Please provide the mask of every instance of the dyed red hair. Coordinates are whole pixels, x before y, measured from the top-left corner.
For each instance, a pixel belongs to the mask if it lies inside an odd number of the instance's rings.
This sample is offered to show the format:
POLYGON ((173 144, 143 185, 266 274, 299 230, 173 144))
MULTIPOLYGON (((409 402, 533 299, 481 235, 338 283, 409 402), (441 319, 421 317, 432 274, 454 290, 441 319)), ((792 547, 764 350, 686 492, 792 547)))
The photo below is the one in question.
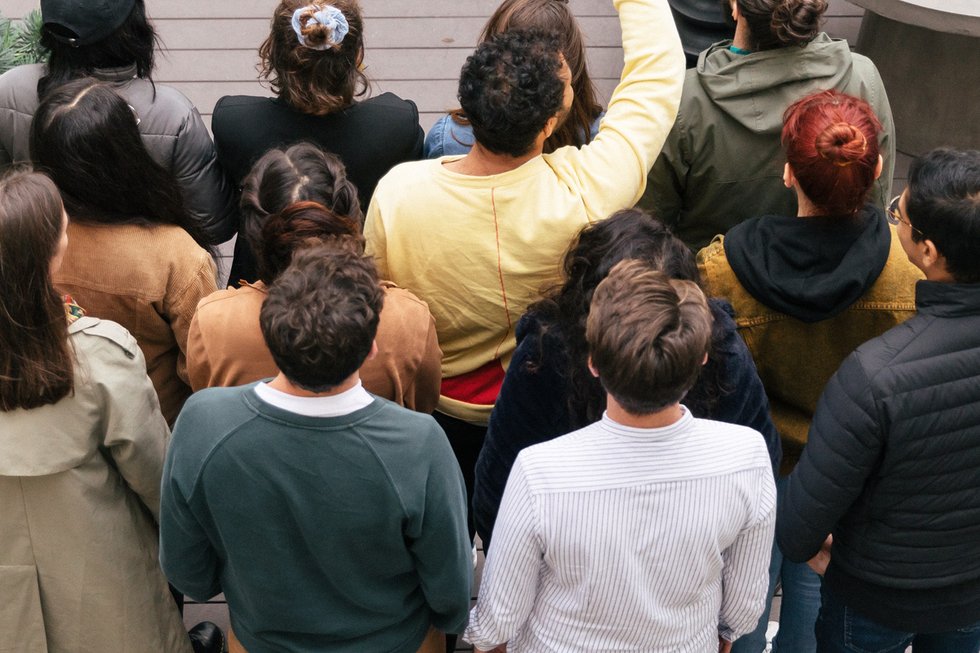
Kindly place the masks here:
POLYGON ((798 100, 785 111, 782 135, 782 142, 788 162, 803 192, 813 204, 829 215, 852 215, 862 207, 874 182, 879 153, 878 135, 882 127, 869 104, 864 100, 832 90, 816 93, 798 100))

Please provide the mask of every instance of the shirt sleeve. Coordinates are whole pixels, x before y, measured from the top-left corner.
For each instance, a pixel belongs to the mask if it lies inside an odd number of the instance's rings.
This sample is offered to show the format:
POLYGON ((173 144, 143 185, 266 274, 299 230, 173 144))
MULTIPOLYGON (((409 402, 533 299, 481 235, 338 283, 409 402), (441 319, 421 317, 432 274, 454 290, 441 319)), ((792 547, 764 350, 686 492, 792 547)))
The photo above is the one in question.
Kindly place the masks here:
POLYGON ((859 496, 881 453, 883 444, 872 387, 857 352, 849 356, 828 383, 818 403, 801 459, 791 475, 779 499, 777 540, 785 557, 796 562, 805 562, 817 554, 826 538, 859 496))
POLYGON ((520 341, 512 359, 490 418, 486 438, 476 465, 472 506, 477 530, 487 550, 489 550, 502 499, 509 474, 519 453, 527 447, 550 440, 571 430, 567 407, 568 389, 563 375, 566 358, 558 354, 547 339, 535 332, 526 334, 520 341), (529 362, 535 366, 533 372, 528 369, 529 362))
POLYGON ((160 480, 164 463, 164 456, 171 433, 161 412, 156 393, 147 375, 144 356, 133 339, 125 354, 114 357, 111 364, 112 370, 97 379, 103 394, 104 446, 122 477, 158 522, 160 515, 160 480))
POLYGON ((384 188, 384 178, 382 178, 370 202, 365 219, 364 232, 366 244, 365 253, 369 256, 373 257, 377 266, 379 279, 390 279, 387 261, 387 246, 386 233, 380 206, 383 198, 384 188))
POLYGON ((219 557, 191 505, 191 500, 194 490, 194 481, 203 462, 198 452, 183 444, 184 438, 195 438, 193 412, 185 409, 175 425, 173 441, 166 457, 161 487, 160 528, 160 562, 165 574, 173 586, 196 601, 205 601, 221 591, 219 572, 220 566, 219 557))
POLYGON ((406 390, 405 405, 410 407, 419 412, 431 414, 437 405, 441 388, 441 366, 442 352, 438 342, 434 318, 429 314, 425 349, 415 375, 410 385, 406 390))
POLYGON ((191 106, 177 136, 172 161, 172 171, 181 188, 188 211, 204 230, 211 244, 216 245, 228 240, 238 231, 238 217, 235 187, 229 182, 218 160, 213 141, 197 109, 191 106))
POLYGON ((495 530, 494 545, 487 558, 477 604, 470 613, 470 620, 463 637, 478 648, 489 650, 509 641, 517 635, 530 616, 537 595, 544 558, 544 552, 534 502, 522 463, 522 456, 518 456, 508 480, 495 530))
POLYGON ((675 25, 666 0, 614 0, 620 16, 625 61, 621 80, 614 92, 595 139, 583 148, 565 147, 545 156, 557 174, 579 190, 591 220, 604 219, 614 211, 633 206, 643 194, 648 174, 674 122, 680 100, 684 76, 685 60, 675 25))
POLYGON ((459 466, 444 433, 432 420, 433 427, 437 432, 433 437, 434 446, 429 447, 427 458, 429 465, 422 516, 411 524, 412 531, 405 534, 409 549, 414 559, 422 590, 432 614, 432 625, 444 632, 459 633, 464 627, 471 596, 472 570, 473 565, 472 548, 467 528, 465 488, 459 466))
POLYGON ((731 546, 723 552, 723 595, 719 621, 719 636, 731 642, 755 628, 765 607, 769 583, 768 571, 772 547, 776 510, 776 498, 774 478, 767 472, 759 473, 758 484, 758 502, 756 512, 731 546))
POLYGON ((680 149, 680 138, 679 127, 675 124, 666 141, 649 174, 646 189, 638 205, 644 209, 649 211, 670 228, 675 229, 680 221, 684 190, 690 167, 683 159, 680 149))
POLYGON ((163 311, 169 322, 179 349, 176 373, 181 380, 189 384, 187 365, 188 340, 191 323, 199 301, 217 290, 216 281, 216 270, 214 262, 204 250, 198 248, 198 264, 196 270, 180 285, 170 290, 164 304, 163 311))
POLYGON ((207 347, 200 327, 199 312, 195 311, 188 331, 186 349, 186 367, 189 384, 194 392, 212 385, 211 381, 212 371, 207 347))

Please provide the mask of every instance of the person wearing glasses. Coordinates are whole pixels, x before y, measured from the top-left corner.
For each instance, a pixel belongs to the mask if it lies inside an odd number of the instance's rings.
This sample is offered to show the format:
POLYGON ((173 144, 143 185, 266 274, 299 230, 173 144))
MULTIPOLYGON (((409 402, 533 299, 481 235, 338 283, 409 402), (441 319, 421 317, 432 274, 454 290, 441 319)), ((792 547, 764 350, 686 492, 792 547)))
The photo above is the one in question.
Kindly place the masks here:
POLYGON ((980 151, 936 150, 911 163, 908 189, 888 208, 907 258, 926 275, 915 287, 916 316, 857 348, 829 381, 812 420, 809 445, 779 500, 777 528, 780 547, 791 560, 810 560, 825 573, 816 636, 822 651, 835 653, 858 650, 903 653, 910 644, 916 653, 974 653, 980 649, 980 474, 980 404, 977 392, 980 363, 980 159, 980 151))
MULTIPOLYGON (((868 199, 883 166, 879 148, 880 123, 868 102, 832 90, 811 94, 791 105, 784 114, 781 138, 786 159, 782 181, 798 198, 798 215, 764 215, 739 224, 698 253, 703 284, 709 294, 729 300, 736 312, 736 325, 749 348, 770 401, 773 421, 780 435, 783 452, 782 476, 791 472, 803 451, 816 404, 824 386, 845 358, 862 343, 913 316, 915 309, 915 284, 923 274, 908 261, 895 230, 880 207, 868 199)), ((813 628, 820 602, 818 576, 805 565, 790 562, 774 547, 771 571, 772 590, 778 582, 784 588, 775 650, 805 653, 816 651, 813 628)), ((735 645, 735 651, 759 653, 765 648, 766 610, 757 630, 735 645)))

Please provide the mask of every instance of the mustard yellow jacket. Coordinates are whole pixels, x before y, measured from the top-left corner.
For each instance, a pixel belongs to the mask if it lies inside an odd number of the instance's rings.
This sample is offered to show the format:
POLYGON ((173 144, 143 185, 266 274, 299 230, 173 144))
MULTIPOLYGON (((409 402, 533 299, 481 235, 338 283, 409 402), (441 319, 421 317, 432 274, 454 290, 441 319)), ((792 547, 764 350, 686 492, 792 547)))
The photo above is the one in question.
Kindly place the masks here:
POLYGON ((753 357, 759 374, 769 398, 773 422, 780 434, 783 450, 782 474, 787 474, 796 464, 802 451, 817 402, 827 382, 843 361, 857 346, 913 316, 915 312, 915 282, 923 278, 922 273, 909 262, 895 232, 891 227, 892 238, 887 262, 876 282, 851 306, 834 317, 814 323, 807 323, 768 307, 751 295, 739 282, 726 257, 723 236, 718 236, 698 254, 698 264, 704 287, 709 295, 728 299, 736 313, 736 325, 753 357))

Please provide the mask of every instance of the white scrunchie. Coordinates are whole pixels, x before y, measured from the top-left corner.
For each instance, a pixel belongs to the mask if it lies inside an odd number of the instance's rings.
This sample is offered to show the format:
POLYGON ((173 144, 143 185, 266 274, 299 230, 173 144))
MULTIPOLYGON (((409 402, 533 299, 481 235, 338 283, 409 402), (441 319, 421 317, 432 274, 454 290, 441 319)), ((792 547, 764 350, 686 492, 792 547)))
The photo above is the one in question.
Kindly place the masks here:
POLYGON ((350 29, 347 19, 341 11, 332 5, 328 5, 321 9, 315 5, 310 5, 296 10, 292 17, 292 26, 301 45, 317 50, 325 50, 341 44, 350 29), (331 36, 325 43, 318 45, 309 45, 302 33, 304 25, 303 14, 307 14, 305 24, 312 20, 331 29, 331 36))

